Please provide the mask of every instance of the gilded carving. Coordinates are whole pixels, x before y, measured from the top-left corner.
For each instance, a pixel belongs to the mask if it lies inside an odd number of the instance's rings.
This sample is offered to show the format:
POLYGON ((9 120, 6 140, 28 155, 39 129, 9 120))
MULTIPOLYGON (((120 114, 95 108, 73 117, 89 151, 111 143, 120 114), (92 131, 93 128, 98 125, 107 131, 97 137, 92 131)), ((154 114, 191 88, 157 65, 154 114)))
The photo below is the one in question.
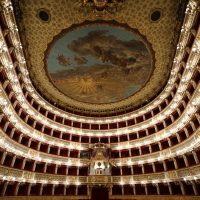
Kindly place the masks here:
POLYGON ((171 149, 166 149, 168 150, 164 150, 160 152, 160 156, 163 157, 161 156, 166 157, 170 157, 171 151, 171 149))
POLYGON ((169 172, 165 172, 165 175, 166 179, 176 179, 177 177, 177 172, 175 171, 167 171, 169 172))
POLYGON ((26 171, 23 171, 23 176, 21 176, 25 179, 34 179, 35 173, 26 171))
POLYGON ((88 177, 88 183, 109 183, 111 179, 111 177, 107 176, 97 176, 99 175, 95 176, 96 175, 88 177))
POLYGON ((34 158, 35 158, 39 156, 39 152, 31 149, 29 149, 29 155, 34 158))
POLYGON ((88 184, 99 183, 104 183, 117 184, 123 181, 124 184, 130 184, 133 180, 134 182, 151 181, 149 182, 156 181, 170 179, 182 179, 187 176, 195 176, 200 174, 200 167, 198 166, 193 166, 195 167, 190 167, 186 169, 178 170, 174 171, 170 171, 162 173, 156 173, 139 175, 123 176, 92 176, 88 177, 76 176, 70 176, 58 175, 46 174, 40 173, 28 172, 21 170, 13 169, 5 167, 0 167, 0 175, 9 177, 22 178, 26 179, 26 181, 33 180, 33 179, 40 182, 45 183, 49 183, 47 182, 53 183, 58 182, 62 183, 66 183, 66 181, 69 183, 73 184, 82 183, 88 184))

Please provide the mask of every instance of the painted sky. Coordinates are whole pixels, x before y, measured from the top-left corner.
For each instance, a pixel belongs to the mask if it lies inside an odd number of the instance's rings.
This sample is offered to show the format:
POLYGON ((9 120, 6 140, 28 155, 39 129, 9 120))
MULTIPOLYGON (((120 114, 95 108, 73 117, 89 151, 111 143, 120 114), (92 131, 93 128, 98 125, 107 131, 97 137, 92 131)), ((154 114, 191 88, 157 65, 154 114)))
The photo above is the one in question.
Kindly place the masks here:
POLYGON ((49 75, 55 86, 62 92, 68 96, 79 101, 91 103, 110 103, 119 101, 128 97, 134 94, 142 88, 148 80, 152 72, 152 68, 151 55, 141 37, 132 31, 127 31, 124 27, 112 26, 108 24, 91 24, 93 25, 81 26, 63 34, 51 44, 46 62, 49 75))
MULTIPOLYGON (((77 55, 77 53, 66 47, 71 44, 71 42, 77 39, 78 38, 82 38, 88 35, 91 31, 95 31, 99 30, 101 31, 103 30, 110 31, 105 34, 114 36, 120 40, 127 41, 131 41, 129 40, 136 39, 136 41, 139 37, 135 34, 129 31, 125 31, 123 28, 110 26, 103 25, 101 26, 89 26, 79 28, 67 33, 63 37, 59 38, 53 46, 49 54, 47 61, 48 71, 51 73, 58 72, 56 71, 64 70, 72 68, 77 65, 77 63, 73 58, 77 55), (59 55, 62 54, 68 58, 68 57, 73 59, 71 59, 70 58, 71 64, 69 68, 58 64, 57 57, 59 55)), ((87 55, 87 56, 88 63, 84 65, 87 67, 95 63, 99 64, 103 63, 98 59, 95 59, 93 56, 87 55)))

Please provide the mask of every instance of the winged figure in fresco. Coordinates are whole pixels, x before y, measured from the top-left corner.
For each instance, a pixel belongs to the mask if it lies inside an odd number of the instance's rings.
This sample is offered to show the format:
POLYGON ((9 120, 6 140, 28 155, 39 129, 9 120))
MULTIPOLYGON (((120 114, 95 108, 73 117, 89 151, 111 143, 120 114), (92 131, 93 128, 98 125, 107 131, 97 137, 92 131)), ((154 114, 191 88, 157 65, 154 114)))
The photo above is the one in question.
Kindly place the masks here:
POLYGON ((65 57, 63 54, 59 54, 61 55, 58 55, 57 60, 59 64, 65 66, 70 65, 70 58, 65 57))

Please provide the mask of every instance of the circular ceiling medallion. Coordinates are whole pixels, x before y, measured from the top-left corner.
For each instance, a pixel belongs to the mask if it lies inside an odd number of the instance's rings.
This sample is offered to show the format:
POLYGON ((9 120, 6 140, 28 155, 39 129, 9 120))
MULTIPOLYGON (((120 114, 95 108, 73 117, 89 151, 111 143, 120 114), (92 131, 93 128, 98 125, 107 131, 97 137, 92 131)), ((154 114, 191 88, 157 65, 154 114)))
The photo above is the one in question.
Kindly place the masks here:
POLYGON ((57 35, 48 47, 45 57, 46 70, 49 78, 56 88, 70 98, 81 102, 95 104, 107 104, 121 101, 132 96, 144 87, 148 81, 153 71, 154 66, 152 60, 152 55, 147 41, 136 31, 128 27, 113 22, 92 22, 74 26, 61 32, 59 35, 57 35))
POLYGON ((160 9, 157 9, 153 10, 150 14, 150 20, 153 22, 158 22, 160 19, 162 15, 162 13, 160 9))
POLYGON ((43 22, 49 22, 50 20, 50 15, 48 10, 44 9, 39 9, 37 13, 37 17, 43 22))

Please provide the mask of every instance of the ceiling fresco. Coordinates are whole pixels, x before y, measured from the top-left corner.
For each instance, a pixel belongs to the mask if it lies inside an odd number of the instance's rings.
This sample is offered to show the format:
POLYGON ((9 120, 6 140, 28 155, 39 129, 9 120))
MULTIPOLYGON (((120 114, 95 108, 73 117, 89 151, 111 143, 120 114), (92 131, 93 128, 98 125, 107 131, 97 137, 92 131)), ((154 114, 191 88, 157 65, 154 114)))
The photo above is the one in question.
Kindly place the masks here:
POLYGON ((46 60, 45 58, 47 72, 50 79, 57 88, 66 95, 78 101, 90 103, 110 103, 119 101, 128 97, 134 94, 144 86, 148 80, 153 70, 152 56, 145 40, 138 33, 127 27, 112 23, 97 22, 87 24, 78 26, 63 31, 58 35, 54 39, 47 49, 46 60))
POLYGON ((111 3, 102 11, 95 9, 94 4, 92 0, 83 5, 83 0, 72 0, 68 1, 64 0, 11 0, 16 3, 14 5, 15 14, 31 80, 39 93, 52 102, 73 112, 102 116, 125 112, 131 109, 135 109, 147 103, 155 97, 165 86, 169 77, 170 72, 185 10, 183 4, 187 0, 125 0, 116 2, 122 2, 116 10, 111 3), (95 35, 93 44, 89 39, 90 49, 85 43, 87 36, 97 29, 97 22, 113 23, 121 26, 106 26, 102 32, 95 35), (101 42, 96 42, 97 36, 102 38, 101 42), (122 57, 123 53, 123 63, 119 63, 118 59, 122 57), (113 36, 107 45, 107 38, 113 36), (106 45, 112 48, 109 52, 106 48, 106 45), (70 34, 73 35, 73 39, 69 40, 70 34), (112 44, 117 40, 119 42, 114 45, 112 44), (87 5, 93 9, 86 9, 87 5), (115 11, 110 13, 111 7, 115 11), (65 40, 62 44, 58 41, 65 40), (128 40, 130 45, 125 45, 128 40), (133 45, 133 37, 136 44, 133 45), (144 63, 144 55, 147 58, 144 63), (124 35, 129 36, 124 39, 124 35), (85 34, 80 35, 81 31, 85 34), (50 54, 55 53, 54 57, 50 54))

